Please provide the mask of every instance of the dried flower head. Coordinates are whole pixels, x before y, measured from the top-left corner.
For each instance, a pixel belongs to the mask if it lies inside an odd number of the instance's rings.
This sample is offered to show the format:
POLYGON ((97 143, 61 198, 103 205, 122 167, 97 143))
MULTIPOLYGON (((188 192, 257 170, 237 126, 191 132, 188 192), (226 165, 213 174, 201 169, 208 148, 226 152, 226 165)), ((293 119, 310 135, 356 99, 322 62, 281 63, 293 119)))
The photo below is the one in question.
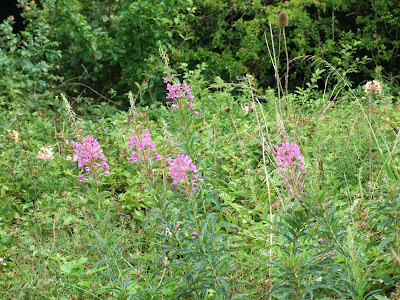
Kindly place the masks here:
POLYGON ((279 26, 286 27, 288 24, 288 16, 286 12, 285 11, 281 11, 283 12, 280 12, 278 16, 279 22, 279 26))

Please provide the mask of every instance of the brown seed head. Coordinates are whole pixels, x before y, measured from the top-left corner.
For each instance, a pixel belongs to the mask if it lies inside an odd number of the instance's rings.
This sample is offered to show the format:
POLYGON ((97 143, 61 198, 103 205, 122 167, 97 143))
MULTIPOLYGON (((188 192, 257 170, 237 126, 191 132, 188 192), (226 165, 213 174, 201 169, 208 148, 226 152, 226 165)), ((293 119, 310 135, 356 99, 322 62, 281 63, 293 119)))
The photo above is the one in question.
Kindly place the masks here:
POLYGON ((283 11, 279 13, 279 25, 283 27, 286 27, 288 24, 288 16, 286 12, 284 11, 283 11))

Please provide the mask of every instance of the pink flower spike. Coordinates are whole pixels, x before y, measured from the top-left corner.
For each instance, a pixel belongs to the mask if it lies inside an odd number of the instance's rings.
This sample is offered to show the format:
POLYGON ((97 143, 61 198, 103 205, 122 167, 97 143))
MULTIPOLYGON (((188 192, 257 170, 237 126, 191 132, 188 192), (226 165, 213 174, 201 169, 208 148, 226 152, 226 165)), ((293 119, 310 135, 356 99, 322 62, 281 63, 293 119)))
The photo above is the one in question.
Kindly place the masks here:
POLYGON ((172 179, 174 179, 173 184, 172 182, 171 187, 175 186, 183 181, 187 181, 188 179, 188 172, 195 173, 191 175, 193 176, 192 177, 198 172, 197 167, 193 164, 191 159, 183 153, 179 153, 176 159, 172 160, 171 158, 167 159, 167 163, 170 167, 170 174, 169 174, 172 179))
POLYGON ((152 141, 151 137, 149 133, 149 131, 146 127, 145 131, 144 129, 141 134, 136 136, 132 135, 128 141, 127 143, 127 147, 129 148, 133 148, 134 149, 131 153, 131 157, 128 158, 128 161, 137 163, 140 161, 146 159, 143 157, 149 157, 153 155, 156 160, 159 160, 156 158, 160 156, 156 153, 151 153, 152 151, 156 152, 156 148, 152 141))
POLYGON ((107 172, 104 172, 104 175, 109 175, 109 171, 105 171, 107 172))
POLYGON ((193 231, 192 233, 197 239, 199 236, 199 234, 195 231, 193 231))
POLYGON ((107 170, 109 167, 107 163, 106 164, 107 159, 104 155, 99 143, 94 137, 89 135, 82 140, 82 145, 81 143, 72 141, 71 143, 75 152, 77 159, 79 168, 83 168, 85 166, 85 170, 88 174, 90 171, 90 165, 93 165, 95 168, 100 166, 99 160, 102 166, 107 170))
POLYGON ((196 115, 198 115, 198 112, 196 111, 192 112, 196 115))
POLYGON ((170 80, 166 77, 163 78, 164 82, 164 83, 168 83, 169 81, 170 80))
POLYGON ((298 165, 300 166, 298 167, 300 171, 304 170, 304 159, 302 155, 301 154, 299 146, 294 142, 292 143, 284 143, 280 146, 275 147, 277 151, 276 158, 277 166, 283 169, 288 168, 294 168, 298 165))
POLYGON ((80 183, 84 183, 86 181, 84 180, 80 180, 80 183))

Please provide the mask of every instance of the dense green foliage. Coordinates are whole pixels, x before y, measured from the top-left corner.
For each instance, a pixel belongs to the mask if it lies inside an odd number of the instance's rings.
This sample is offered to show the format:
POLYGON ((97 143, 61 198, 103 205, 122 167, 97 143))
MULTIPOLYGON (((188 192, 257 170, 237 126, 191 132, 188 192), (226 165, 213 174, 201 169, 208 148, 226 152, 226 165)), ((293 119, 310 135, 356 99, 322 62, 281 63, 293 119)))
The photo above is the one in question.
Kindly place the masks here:
POLYGON ((26 31, 14 35, 11 17, 0 25, 0 299, 400 299, 400 202, 399 111, 396 82, 398 48, 399 12, 397 1, 304 1, 228 1, 222 0, 154 1, 42 0, 40 5, 22 2, 27 23, 26 31), (284 33, 277 24, 277 14, 285 8, 290 19, 284 33), (287 84, 287 55, 291 58, 310 55, 291 62, 287 84), (292 152, 296 151, 295 165, 283 162, 292 152), (84 144, 91 135, 99 144, 84 144), (371 77, 377 81, 357 86, 371 77), (79 153, 77 143, 85 145, 84 151, 79 153))
MULTIPOLYGON (((273 71, 266 47, 264 33, 269 34, 269 21, 276 39, 283 39, 283 34, 277 23, 277 14, 284 9, 289 17, 289 23, 285 30, 290 59, 294 60, 309 55, 321 57, 347 73, 355 73, 351 77, 357 84, 374 76, 375 68, 391 76, 398 85, 399 66, 398 61, 400 46, 399 41, 400 25, 400 7, 398 1, 358 1, 354 0, 326 1, 311 0, 307 1, 252 1, 239 0, 233 1, 195 1, 196 9, 181 26, 187 29, 191 38, 178 53, 179 60, 192 68, 197 64, 206 63, 209 67, 206 73, 212 76, 222 76, 226 79, 233 80, 238 76, 247 73, 253 74, 261 84, 269 86, 274 83, 273 71)), ((309 65, 293 62, 291 67, 292 87, 304 84, 304 75, 310 75, 309 65)), ((281 47, 280 55, 285 58, 281 47)))
MULTIPOLYGON (((261 87, 274 86, 274 72, 265 42, 265 32, 269 36, 271 29, 274 34, 276 55, 284 61, 285 53, 282 41, 285 36, 290 64, 290 90, 295 90, 297 86, 303 86, 313 72, 306 60, 310 56, 324 59, 343 73, 356 85, 382 74, 398 86, 399 82, 398 74, 400 7, 397 1, 357 1, 353 0, 329 1, 266 1, 184 0, 130 1, 86 0, 82 1, 66 0, 44 0, 39 4, 22 1, 27 28, 19 37, 11 33, 10 29, 2 28, 2 65, 11 63, 17 67, 24 68, 35 78, 42 76, 54 78, 50 83, 60 77, 66 80, 60 85, 49 85, 65 91, 71 91, 97 98, 100 94, 106 96, 110 89, 116 90, 119 95, 136 88, 134 82, 143 82, 149 74, 160 74, 158 55, 159 43, 169 45, 169 50, 173 53, 171 64, 179 73, 199 68, 207 80, 213 80, 216 75, 226 80, 233 80, 248 73, 254 75, 261 87), (289 24, 283 31, 277 22, 277 14, 284 9, 289 17, 289 24), (21 45, 18 40, 25 37, 27 44, 21 45), (36 55, 23 55, 26 50, 36 55), (35 68, 28 68, 29 64, 35 64, 35 68)), ((151 77, 146 87, 149 92, 142 101, 146 103, 153 102, 160 97, 160 84, 151 77)), ((126 105, 125 98, 118 96, 119 100, 126 105)), ((5 71, 14 74, 12 68, 5 71)), ((18 74, 13 76, 18 82, 18 74)))

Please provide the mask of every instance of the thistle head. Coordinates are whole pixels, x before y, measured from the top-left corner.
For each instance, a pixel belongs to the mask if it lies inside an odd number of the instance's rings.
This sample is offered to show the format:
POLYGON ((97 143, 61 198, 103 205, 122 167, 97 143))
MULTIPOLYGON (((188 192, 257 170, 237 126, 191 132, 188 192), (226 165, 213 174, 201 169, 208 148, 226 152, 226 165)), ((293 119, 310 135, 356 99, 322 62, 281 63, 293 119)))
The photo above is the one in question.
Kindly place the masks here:
POLYGON ((286 27, 288 24, 288 16, 286 12, 284 11, 283 11, 279 13, 278 18, 279 26, 284 27, 286 27))

